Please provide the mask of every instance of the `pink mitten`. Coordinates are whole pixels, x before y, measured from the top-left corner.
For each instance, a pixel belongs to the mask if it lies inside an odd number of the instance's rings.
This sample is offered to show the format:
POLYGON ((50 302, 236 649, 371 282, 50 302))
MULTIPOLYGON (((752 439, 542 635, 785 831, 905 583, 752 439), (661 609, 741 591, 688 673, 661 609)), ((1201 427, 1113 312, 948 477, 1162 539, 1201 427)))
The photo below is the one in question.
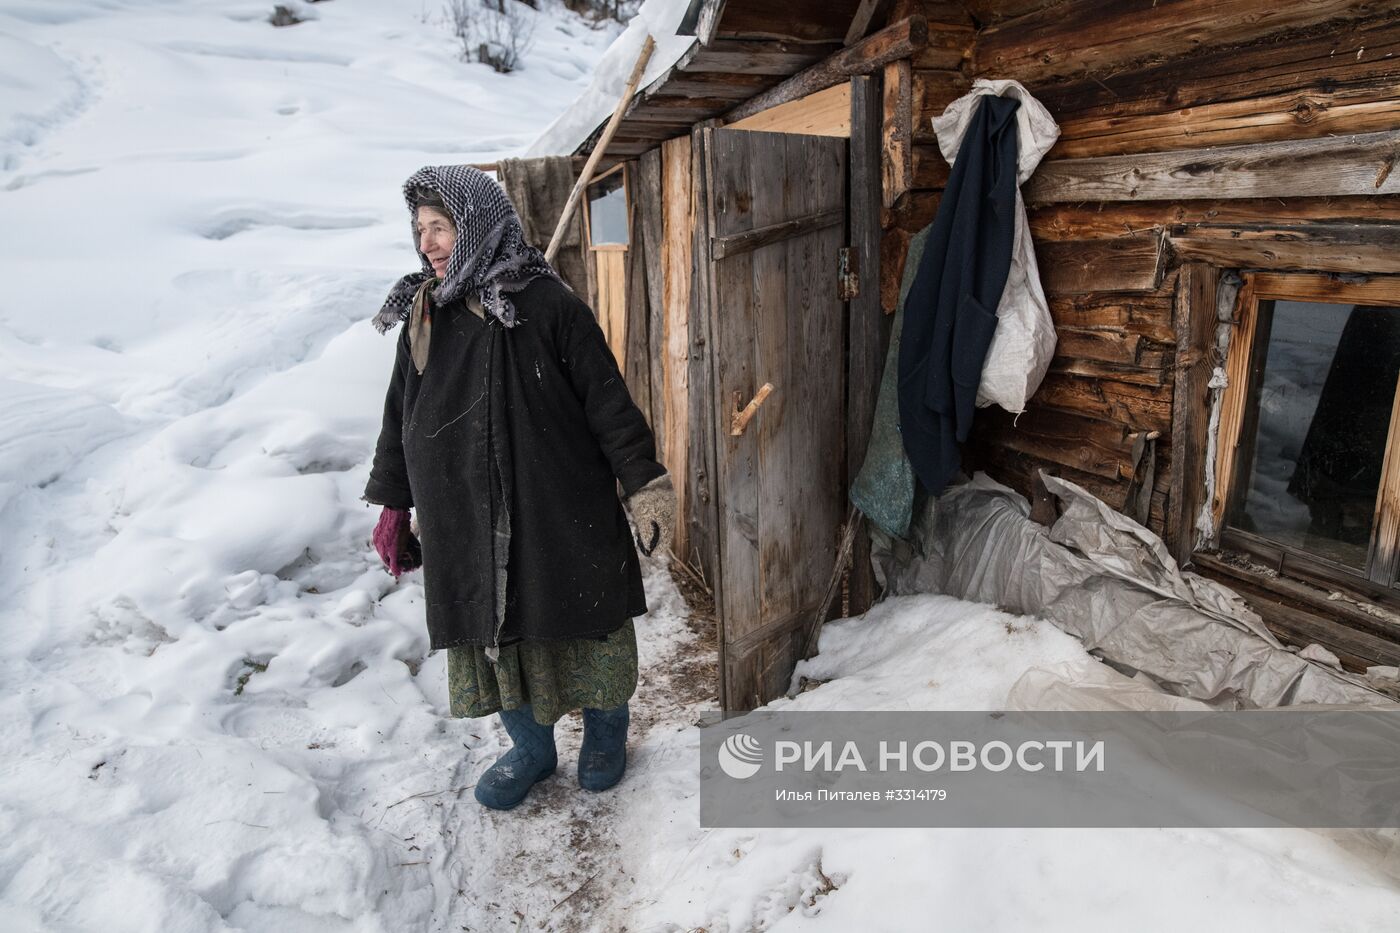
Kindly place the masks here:
POLYGON ((376 550, 391 574, 397 577, 420 566, 412 544, 416 544, 410 530, 410 510, 397 509, 385 506, 373 533, 372 539, 376 550))

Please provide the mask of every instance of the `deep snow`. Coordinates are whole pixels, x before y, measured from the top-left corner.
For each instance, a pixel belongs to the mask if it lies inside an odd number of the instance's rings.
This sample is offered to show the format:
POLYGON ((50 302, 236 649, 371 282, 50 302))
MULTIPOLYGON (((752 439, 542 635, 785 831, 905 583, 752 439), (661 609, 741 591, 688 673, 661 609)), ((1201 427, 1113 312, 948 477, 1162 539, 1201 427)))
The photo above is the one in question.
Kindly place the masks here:
MULTIPOLYGON (((389 578, 367 544, 375 513, 360 501, 394 347, 367 324, 390 281, 416 267, 397 186, 418 165, 517 155, 585 89, 614 30, 593 31, 547 0, 524 71, 506 77, 460 62, 437 5, 365 0, 292 5, 314 20, 281 30, 265 23, 271 4, 222 0, 8 0, 0 5, 0 317, 0 633, 0 929, 125 931, 623 929, 1136 929, 1203 928, 1384 929, 1400 908, 1395 880, 1318 833, 1260 831, 699 831, 696 715, 714 702, 705 645, 664 565, 647 561, 648 616, 638 622, 644 668, 628 777, 612 794, 586 795, 571 782, 578 717, 561 724, 562 769, 509 815, 480 811, 468 788, 506 741, 496 721, 446 718, 444 655, 427 655, 418 578, 389 578)), ((827 628, 818 655, 798 672, 825 683, 777 706, 862 709, 997 708, 1029 668, 1095 664, 1054 626, 941 597, 904 597, 827 628)))

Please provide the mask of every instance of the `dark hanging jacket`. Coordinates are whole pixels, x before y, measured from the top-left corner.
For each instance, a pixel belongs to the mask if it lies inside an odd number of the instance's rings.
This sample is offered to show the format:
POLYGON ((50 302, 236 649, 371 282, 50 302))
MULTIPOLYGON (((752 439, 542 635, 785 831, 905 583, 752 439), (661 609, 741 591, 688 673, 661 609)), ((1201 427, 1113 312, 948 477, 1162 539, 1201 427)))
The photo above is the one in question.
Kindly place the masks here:
POLYGON ((410 356, 409 327, 402 328, 365 500, 417 512, 422 546, 428 632, 432 649, 464 645, 491 646, 522 639, 558 639, 604 635, 647 610, 636 549, 616 487, 626 496, 667 471, 656 461, 654 436, 630 395, 592 311, 560 282, 541 276, 513 296, 519 323, 507 329, 493 316, 477 317, 461 299, 434 310, 427 363, 420 376, 410 356), (503 613, 497 597, 498 565, 508 567, 503 613))
POLYGON ((996 310, 1010 270, 1016 213, 1018 131, 1015 116, 1019 100, 984 95, 960 145, 922 257, 905 303, 898 365, 900 433, 916 477, 928 492, 937 497, 961 467, 959 445, 968 438, 983 364, 997 324, 996 310))

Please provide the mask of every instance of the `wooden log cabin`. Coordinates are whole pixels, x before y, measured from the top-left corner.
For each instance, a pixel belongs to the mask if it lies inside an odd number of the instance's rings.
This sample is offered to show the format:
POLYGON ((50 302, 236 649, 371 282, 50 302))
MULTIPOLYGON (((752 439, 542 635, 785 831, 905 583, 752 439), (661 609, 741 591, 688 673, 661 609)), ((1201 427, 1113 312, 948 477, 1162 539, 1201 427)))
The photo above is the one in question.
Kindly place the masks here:
MULTIPOLYGON (((1062 133, 1022 192, 1059 343, 1050 372, 1021 416, 981 408, 963 461, 1035 499, 1040 469, 1071 480, 1160 534, 1178 561, 1236 588, 1286 644, 1326 646, 1351 670, 1400 663, 1400 393, 1400 330, 1400 172, 1400 19, 1392 2, 1204 0, 695 0, 682 26, 697 42, 629 105, 587 196, 593 303, 677 483, 682 512, 674 552, 713 588, 719 622, 721 704, 747 710, 785 691, 795 662, 811 650, 813 626, 841 610, 862 613, 876 595, 866 533, 852 533, 847 488, 862 462, 910 237, 933 220, 948 173, 929 121, 981 77, 1016 79, 1051 111, 1062 133)), ((592 152, 598 130, 575 153, 592 152)))

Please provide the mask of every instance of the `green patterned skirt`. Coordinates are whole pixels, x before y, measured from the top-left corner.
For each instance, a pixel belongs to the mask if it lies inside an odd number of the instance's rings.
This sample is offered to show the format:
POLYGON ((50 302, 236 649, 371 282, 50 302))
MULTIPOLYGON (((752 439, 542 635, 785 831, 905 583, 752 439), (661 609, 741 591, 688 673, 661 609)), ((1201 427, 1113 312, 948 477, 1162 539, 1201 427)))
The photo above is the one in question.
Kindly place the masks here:
POLYGON ((474 718, 531 704, 536 722, 550 725, 570 710, 584 708, 611 709, 629 700, 638 684, 638 653, 633 620, 629 619, 618 629, 603 638, 519 641, 499 648, 499 663, 493 666, 480 645, 448 648, 448 682, 451 716, 474 718))

